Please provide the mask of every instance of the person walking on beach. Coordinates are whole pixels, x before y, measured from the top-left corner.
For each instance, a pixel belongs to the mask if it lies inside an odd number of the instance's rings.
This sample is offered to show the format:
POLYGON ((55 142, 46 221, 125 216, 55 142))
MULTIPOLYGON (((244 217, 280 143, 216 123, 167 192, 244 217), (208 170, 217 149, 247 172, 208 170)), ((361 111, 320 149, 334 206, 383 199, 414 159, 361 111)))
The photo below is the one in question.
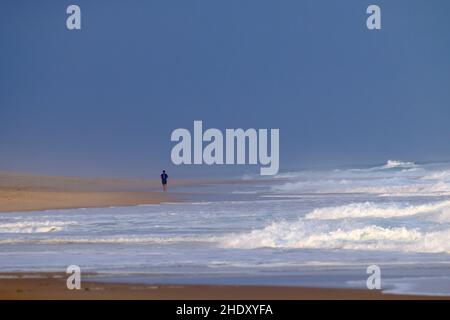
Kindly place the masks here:
POLYGON ((165 192, 167 191, 167 184, 168 176, 165 171, 164 169, 161 175, 161 180, 164 193, 165 192))

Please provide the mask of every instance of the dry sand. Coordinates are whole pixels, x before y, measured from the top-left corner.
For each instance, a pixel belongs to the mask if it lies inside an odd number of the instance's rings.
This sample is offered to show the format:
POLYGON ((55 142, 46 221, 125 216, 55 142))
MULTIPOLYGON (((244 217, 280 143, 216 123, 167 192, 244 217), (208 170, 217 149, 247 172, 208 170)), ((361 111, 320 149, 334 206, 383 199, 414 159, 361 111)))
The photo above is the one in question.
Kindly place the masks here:
MULTIPOLYGON (((177 200, 169 193, 162 193, 159 179, 147 180, 91 178, 42 176, 38 175, 0 172, 0 212, 74 208, 85 207, 96 207, 123 206, 141 204, 151 204, 177 200)), ((169 187, 174 186, 208 183, 207 181, 178 180, 173 183, 169 182, 169 187)))

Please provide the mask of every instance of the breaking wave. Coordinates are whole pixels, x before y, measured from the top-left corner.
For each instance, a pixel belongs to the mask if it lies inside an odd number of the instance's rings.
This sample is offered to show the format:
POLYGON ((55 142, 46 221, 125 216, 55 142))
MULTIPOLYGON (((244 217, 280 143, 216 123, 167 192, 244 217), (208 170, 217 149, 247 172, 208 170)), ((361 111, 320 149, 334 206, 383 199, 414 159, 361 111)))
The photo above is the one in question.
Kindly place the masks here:
POLYGON ((403 227, 384 228, 376 225, 371 225, 360 228, 352 229, 343 229, 339 228, 335 230, 325 231, 312 231, 310 225, 306 225, 302 220, 295 223, 283 222, 273 223, 265 228, 258 230, 254 230, 248 233, 230 235, 221 239, 221 245, 226 248, 245 249, 251 249, 267 247, 272 248, 320 249, 374 250, 386 251, 423 252, 432 253, 443 252, 450 253, 450 229, 433 232, 423 233, 416 229, 410 229, 403 227))
POLYGON ((382 196, 407 196, 411 195, 424 196, 435 196, 450 195, 450 184, 445 182, 427 183, 429 184, 410 182, 410 184, 392 179, 391 180, 365 181, 354 181, 346 179, 340 180, 305 181, 295 182, 289 182, 282 185, 273 187, 271 191, 278 193, 306 193, 311 192, 319 194, 328 193, 361 193, 374 194, 382 196))
POLYGON ((412 168, 416 166, 417 165, 413 162, 405 162, 394 160, 388 160, 386 164, 380 168, 386 169, 399 168, 412 168))
POLYGON ((306 219, 330 220, 348 218, 363 218, 372 217, 385 218, 410 216, 425 213, 431 213, 450 209, 450 201, 444 201, 435 203, 416 205, 408 205, 397 203, 389 204, 381 203, 383 204, 378 204, 371 202, 357 203, 353 203, 341 206, 320 208, 314 210, 305 216, 306 219))
POLYGON ((434 180, 449 181, 450 179, 450 170, 442 170, 440 171, 436 171, 428 174, 422 177, 423 180, 434 180))
POLYGON ((412 162, 403 162, 394 160, 390 160, 385 164, 380 166, 362 169, 337 169, 330 171, 299 172, 295 174, 290 173, 283 184, 273 185, 270 190, 275 193, 315 193, 319 194, 330 193, 343 193, 347 194, 356 193, 374 194, 380 196, 445 196, 450 195, 450 170, 448 170, 448 164, 437 164, 419 165, 412 162))

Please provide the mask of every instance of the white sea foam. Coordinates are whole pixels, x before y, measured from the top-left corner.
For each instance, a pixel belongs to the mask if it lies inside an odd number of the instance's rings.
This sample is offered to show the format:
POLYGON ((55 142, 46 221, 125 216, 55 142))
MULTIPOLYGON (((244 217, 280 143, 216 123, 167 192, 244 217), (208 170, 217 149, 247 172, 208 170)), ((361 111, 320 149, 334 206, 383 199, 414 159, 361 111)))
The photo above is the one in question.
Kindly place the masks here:
POLYGON ((447 170, 440 165, 425 165, 420 166, 412 162, 402 162, 393 160, 389 160, 385 165, 364 169, 344 169, 328 171, 306 172, 301 175, 291 175, 287 182, 272 186, 270 190, 274 193, 315 193, 319 194, 330 193, 343 193, 347 194, 358 193, 375 194, 381 196, 439 196, 450 195, 450 170, 447 170))
POLYGON ((406 162, 395 160, 388 160, 387 163, 381 167, 385 169, 400 168, 411 168, 416 166, 417 165, 413 162, 406 162))
POLYGON ((350 170, 348 171, 355 172, 367 172, 384 170, 389 169, 407 169, 405 170, 413 169, 417 168, 417 165, 413 162, 406 161, 392 160, 388 160, 384 165, 367 168, 348 169, 350 170))
POLYGON ((0 233, 45 233, 59 231, 64 230, 66 226, 76 223, 73 222, 49 221, 21 221, 23 222, 5 223, 0 223, 0 233))
POLYGON ((411 182, 409 185, 403 182, 392 180, 388 181, 384 180, 372 181, 354 181, 343 179, 339 180, 307 181, 293 182, 289 182, 279 186, 275 186, 271 189, 276 193, 315 193, 319 194, 330 193, 344 193, 348 194, 355 193, 361 193, 374 194, 382 196, 408 196, 412 195, 423 196, 435 196, 450 195, 450 184, 443 182, 430 183, 428 184, 411 182))
POLYGON ((450 184, 443 182, 439 182, 427 184, 421 184, 412 182, 409 184, 402 184, 390 186, 389 185, 381 186, 362 186, 349 188, 343 192, 350 193, 364 193, 377 194, 383 196, 435 196, 450 195, 450 184))
POLYGON ((423 233, 416 229, 408 229, 404 227, 386 228, 374 225, 370 225, 362 228, 344 230, 339 228, 339 229, 328 231, 316 231, 310 230, 310 226, 306 226, 301 220, 295 223, 281 222, 273 223, 265 228, 258 230, 254 230, 248 233, 228 235, 221 240, 221 245, 226 248, 245 249, 251 249, 267 247, 272 248, 322 249, 370 250, 385 251, 426 252, 443 252, 450 253, 450 229, 436 232, 423 233))
POLYGON ((353 203, 341 206, 320 208, 314 210, 305 216, 306 219, 311 219, 328 220, 348 218, 361 218, 374 217, 385 218, 409 216, 425 213, 431 213, 450 209, 450 201, 441 201, 441 202, 417 205, 412 205, 397 203, 383 203, 379 204, 371 202, 353 203))
POLYGON ((439 170, 441 171, 437 171, 429 173, 422 177, 423 180, 432 180, 449 181, 450 179, 450 170, 439 170))
POLYGON ((187 236, 183 237, 179 236, 169 237, 149 237, 127 236, 122 236, 90 237, 58 237, 38 239, 29 239, 25 238, 19 239, 6 239, 0 240, 0 244, 159 244, 164 245, 180 243, 199 242, 211 242, 215 241, 215 237, 201 237, 187 236))

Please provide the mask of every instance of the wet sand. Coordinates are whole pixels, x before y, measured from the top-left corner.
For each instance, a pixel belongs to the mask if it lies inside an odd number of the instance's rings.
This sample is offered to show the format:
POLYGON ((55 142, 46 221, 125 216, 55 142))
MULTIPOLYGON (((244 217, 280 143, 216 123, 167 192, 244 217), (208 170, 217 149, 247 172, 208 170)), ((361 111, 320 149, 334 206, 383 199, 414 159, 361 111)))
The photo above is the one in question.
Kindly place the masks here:
POLYGON ((91 280, 81 281, 81 290, 68 290, 66 284, 67 274, 59 273, 35 273, 31 274, 17 273, 2 273, 0 277, 0 299, 27 299, 39 299, 50 300, 59 299, 68 300, 75 299, 98 300, 121 299, 178 300, 315 300, 319 299, 334 300, 338 299, 363 300, 445 299, 449 301, 450 297, 442 297, 407 295, 399 295, 385 294, 379 291, 350 289, 336 289, 266 286, 199 285, 167 285, 121 284, 97 282, 91 280))

